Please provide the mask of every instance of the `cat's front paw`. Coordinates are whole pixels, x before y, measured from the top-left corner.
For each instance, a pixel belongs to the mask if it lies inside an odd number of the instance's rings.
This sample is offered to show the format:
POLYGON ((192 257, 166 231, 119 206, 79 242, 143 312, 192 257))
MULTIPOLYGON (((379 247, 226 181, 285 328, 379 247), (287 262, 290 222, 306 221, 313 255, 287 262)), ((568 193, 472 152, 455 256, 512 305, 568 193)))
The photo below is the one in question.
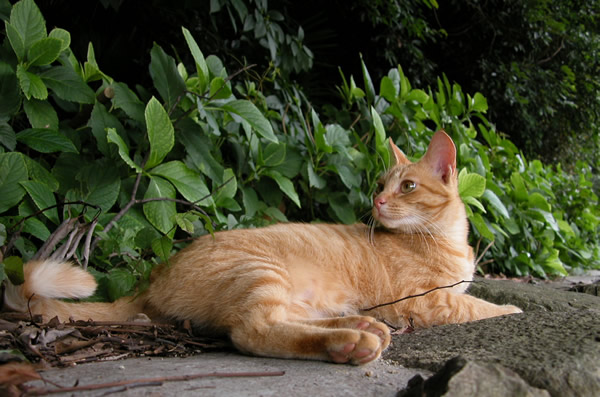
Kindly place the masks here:
POLYGON ((377 334, 369 332, 361 331, 358 340, 355 342, 344 343, 331 348, 328 351, 331 361, 338 363, 347 363, 357 365, 365 364, 374 360, 380 356, 383 349, 382 345, 382 341, 377 334))

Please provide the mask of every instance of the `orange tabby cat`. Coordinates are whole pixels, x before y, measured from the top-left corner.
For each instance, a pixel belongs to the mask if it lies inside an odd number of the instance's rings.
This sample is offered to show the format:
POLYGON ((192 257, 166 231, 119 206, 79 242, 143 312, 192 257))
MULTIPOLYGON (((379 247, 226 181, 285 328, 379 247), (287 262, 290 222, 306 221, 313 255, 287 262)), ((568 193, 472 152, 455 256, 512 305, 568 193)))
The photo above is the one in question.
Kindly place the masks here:
POLYGON ((126 320, 142 312, 154 319, 188 320, 209 332, 227 334, 241 352, 263 356, 325 360, 341 363, 364 364, 377 358, 390 342, 390 331, 382 321, 397 327, 412 325, 419 327, 476 320, 520 311, 516 306, 498 306, 465 294, 466 283, 366 312, 365 308, 464 280, 471 280, 474 269, 472 249, 467 242, 468 225, 463 204, 458 195, 454 143, 442 130, 434 135, 425 155, 419 162, 411 163, 390 140, 397 163, 379 181, 380 191, 374 200, 373 217, 384 227, 371 230, 367 225, 281 224, 259 229, 233 230, 202 237, 170 259, 169 265, 160 265, 153 271, 150 287, 137 298, 125 297, 113 303, 69 303, 54 299, 62 297, 79 298, 91 295, 97 286, 94 278, 83 270, 66 263, 30 262, 25 267, 25 285, 7 288, 5 302, 9 308, 26 311, 28 298, 31 311, 62 319, 126 320))

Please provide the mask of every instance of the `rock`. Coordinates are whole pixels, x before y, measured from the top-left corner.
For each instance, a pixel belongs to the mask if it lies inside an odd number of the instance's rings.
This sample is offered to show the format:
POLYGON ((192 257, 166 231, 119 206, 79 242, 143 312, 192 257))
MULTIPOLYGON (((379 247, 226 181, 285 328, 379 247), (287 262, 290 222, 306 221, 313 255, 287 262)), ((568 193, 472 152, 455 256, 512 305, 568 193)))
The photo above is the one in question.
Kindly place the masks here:
POLYGON ((595 296, 600 296, 600 282, 594 282, 596 283, 588 284, 579 284, 574 286, 569 289, 569 291, 589 294, 595 296))
POLYGON ((471 361, 459 356, 448 361, 441 370, 425 381, 419 374, 409 381, 407 388, 399 392, 397 397, 420 397, 424 396, 431 397, 477 397, 481 396, 492 397, 511 397, 515 396, 540 397, 551 396, 547 391, 530 386, 515 372, 498 364, 481 363, 476 361, 471 361))
POLYGON ((507 280, 482 280, 480 279, 473 283, 469 289, 470 294, 485 300, 498 304, 512 304, 521 308, 525 311, 569 311, 581 309, 591 309, 600 310, 600 298, 591 295, 559 290, 543 284, 535 285, 524 283, 520 283, 507 280))
MULTIPOLYGON (((562 312, 534 311, 508 316, 499 317, 468 323, 446 325, 395 336, 392 344, 383 357, 393 360, 406 367, 427 369, 434 372, 439 371, 448 360, 459 355, 470 361, 476 361, 480 363, 498 364, 515 372, 532 386, 546 390, 553 396, 600 396, 600 311, 589 309, 572 309, 562 312)), ((596 299, 600 299, 589 295, 584 295, 596 299)))

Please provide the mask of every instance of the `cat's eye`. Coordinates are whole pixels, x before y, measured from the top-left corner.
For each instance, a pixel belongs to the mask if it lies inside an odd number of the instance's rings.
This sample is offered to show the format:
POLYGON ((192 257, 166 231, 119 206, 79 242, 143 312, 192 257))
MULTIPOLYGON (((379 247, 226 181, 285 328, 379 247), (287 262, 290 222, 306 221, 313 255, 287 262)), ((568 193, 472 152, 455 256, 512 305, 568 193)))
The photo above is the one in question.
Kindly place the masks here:
POLYGON ((401 192, 404 193, 409 193, 415 190, 417 185, 416 184, 414 181, 406 180, 407 181, 403 181, 401 185, 401 192))

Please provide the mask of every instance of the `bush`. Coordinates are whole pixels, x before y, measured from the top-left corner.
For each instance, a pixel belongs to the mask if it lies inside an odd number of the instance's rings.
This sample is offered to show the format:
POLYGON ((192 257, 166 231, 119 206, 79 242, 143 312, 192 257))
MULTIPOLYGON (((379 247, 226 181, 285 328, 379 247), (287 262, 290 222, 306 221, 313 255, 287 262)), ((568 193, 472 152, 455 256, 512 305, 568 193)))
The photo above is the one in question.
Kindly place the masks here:
POLYGON ((473 242, 479 246, 494 241, 490 251, 480 253, 485 269, 520 275, 564 274, 567 268, 598 267, 598 206, 586 171, 577 182, 535 160, 529 163, 511 142, 499 135, 484 117, 488 103, 481 94, 465 95, 457 84, 439 78, 436 89, 413 89, 400 68, 391 70, 376 88, 365 64, 361 63, 363 89, 342 74, 342 106, 329 105, 322 115, 312 109, 301 89, 280 75, 254 80, 250 65, 232 73, 213 55, 205 57, 189 30, 182 28, 182 38, 190 54, 191 64, 178 63, 156 43, 151 50, 150 73, 154 86, 133 89, 103 73, 96 61, 91 42, 84 62, 79 61, 69 48, 70 32, 57 28, 47 33, 44 20, 33 0, 22 0, 14 5, 7 20, 0 67, 0 245, 4 267, 0 275, 19 282, 22 262, 38 257, 69 258, 84 265, 93 264, 103 298, 116 299, 147 280, 154 263, 167 258, 192 238, 216 230, 267 225, 275 221, 299 220, 304 221, 327 220, 349 223, 367 219, 376 179, 389 162, 386 132, 412 157, 424 153, 432 131, 443 127, 452 135, 459 148, 460 190, 474 228, 473 242), (573 189, 579 183, 580 196, 555 195, 552 185, 573 189), (487 145, 475 140, 480 133, 487 145))

